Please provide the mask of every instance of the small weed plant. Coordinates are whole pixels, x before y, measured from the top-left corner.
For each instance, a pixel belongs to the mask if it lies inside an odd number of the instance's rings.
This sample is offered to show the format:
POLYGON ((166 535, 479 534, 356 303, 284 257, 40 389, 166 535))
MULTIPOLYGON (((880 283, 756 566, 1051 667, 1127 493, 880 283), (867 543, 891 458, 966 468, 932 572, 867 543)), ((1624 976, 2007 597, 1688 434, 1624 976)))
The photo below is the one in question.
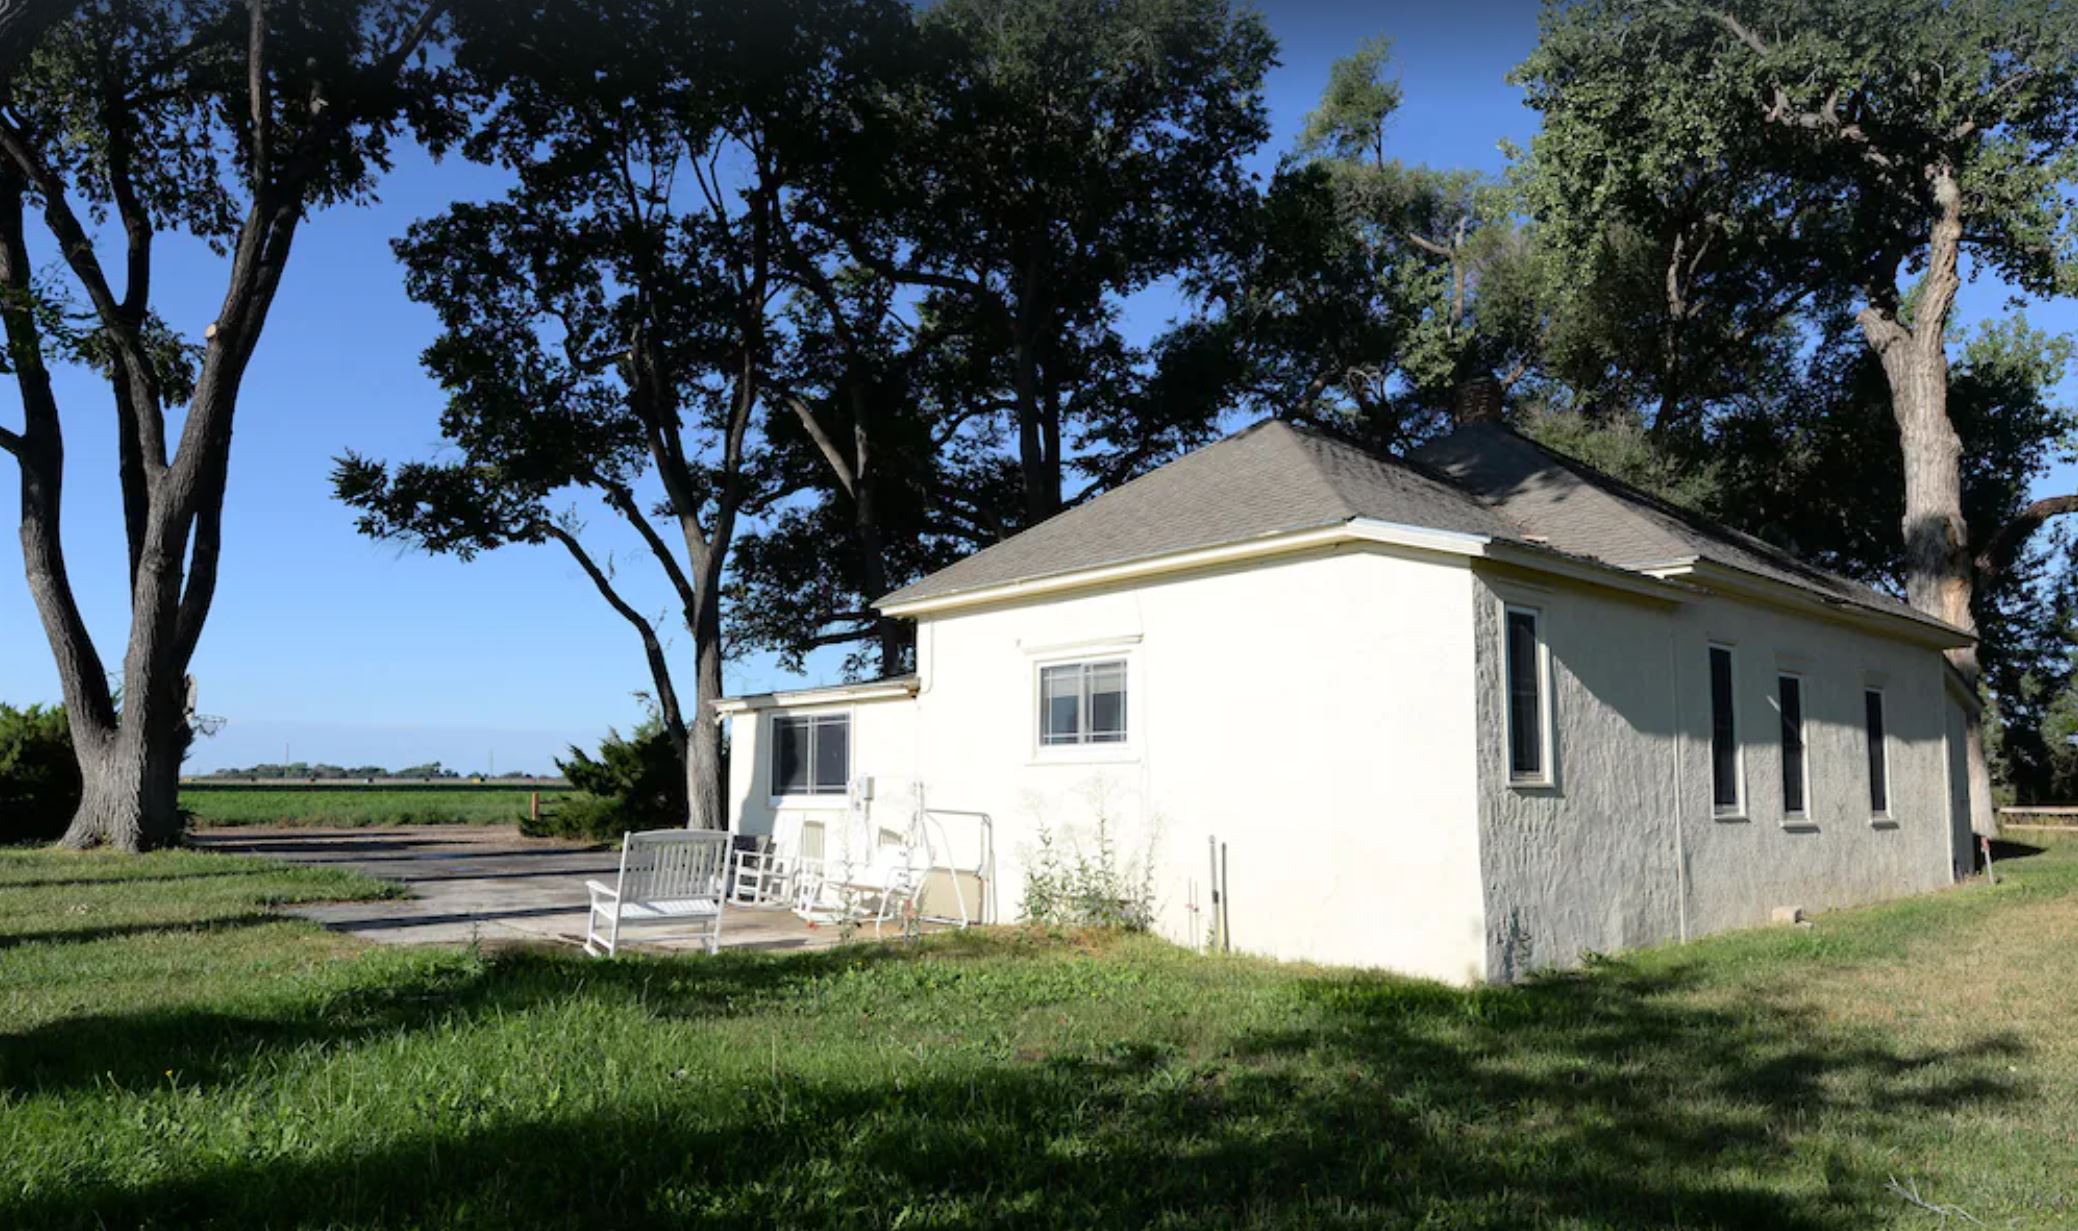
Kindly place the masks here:
POLYGON ((1035 854, 1025 872, 1024 915, 1027 922, 1052 927, 1104 927, 1144 933, 1152 927, 1154 909, 1153 860, 1145 857, 1136 869, 1121 861, 1113 826, 1106 812, 1098 811, 1090 850, 1063 844, 1042 818, 1037 828, 1035 854))

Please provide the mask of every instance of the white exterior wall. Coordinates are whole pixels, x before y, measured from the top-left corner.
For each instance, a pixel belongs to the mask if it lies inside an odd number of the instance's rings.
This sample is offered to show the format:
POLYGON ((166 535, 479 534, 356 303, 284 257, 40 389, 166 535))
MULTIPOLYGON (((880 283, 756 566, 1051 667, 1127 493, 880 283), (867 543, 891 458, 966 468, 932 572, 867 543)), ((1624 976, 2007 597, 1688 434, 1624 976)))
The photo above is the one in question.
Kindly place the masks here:
POLYGON ((892 793, 879 795, 868 807, 869 823, 899 831, 907 829, 909 809, 905 783, 916 778, 917 708, 909 698, 811 704, 754 711, 731 717, 728 798, 732 832, 776 839, 792 848, 803 841, 802 826, 822 827, 821 839, 810 835, 805 853, 839 855, 859 836, 847 832, 849 799, 843 794, 775 798, 772 794, 770 719, 776 713, 799 715, 838 713, 849 714, 853 775, 873 774, 885 779, 892 793))
MULTIPOLYGON (((1017 918, 1025 871, 1043 822, 1060 845, 1090 849, 1101 814, 1125 863, 1152 866, 1159 932, 1183 944, 1201 943, 1210 926, 1210 837, 1226 844, 1230 932, 1235 949, 1283 958, 1384 967, 1463 983, 1486 975, 1476 824, 1471 571, 1462 559, 1400 555, 1352 547, 1269 563, 925 619, 919 628, 917 700, 856 706, 853 774, 923 781, 933 807, 987 811, 995 821, 998 920, 1017 918), (1039 667, 1048 662, 1120 658, 1129 661, 1127 745, 1040 749, 1037 739, 1039 667)), ((769 716, 735 718, 731 790, 747 833, 773 825, 759 740, 769 716)))
POLYGON ((1478 604, 1480 810, 1490 978, 1505 979, 1537 967, 1575 964, 1583 954, 1768 922, 1777 906, 1826 909, 1930 889, 1950 882, 1952 842, 1943 662, 1939 652, 1836 624, 1712 595, 1677 606, 1482 568, 1478 604), (1506 763, 1501 612, 1509 601, 1539 607, 1550 658, 1557 782, 1549 789, 1510 786, 1506 763), (1708 647, 1715 642, 1734 649, 1735 715, 1744 776, 1744 815, 1718 818, 1712 807, 1708 647), (1777 671, 1803 676, 1809 820, 1783 815, 1777 671), (1884 688, 1892 821, 1873 821, 1869 808, 1863 720, 1863 688, 1884 688))

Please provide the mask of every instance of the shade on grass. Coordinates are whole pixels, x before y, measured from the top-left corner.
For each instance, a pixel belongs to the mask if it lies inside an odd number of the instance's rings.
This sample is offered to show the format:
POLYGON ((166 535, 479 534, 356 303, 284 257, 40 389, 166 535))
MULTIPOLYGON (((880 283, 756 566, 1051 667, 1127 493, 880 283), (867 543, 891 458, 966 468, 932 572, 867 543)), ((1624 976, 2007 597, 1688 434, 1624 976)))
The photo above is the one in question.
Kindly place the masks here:
POLYGON ((1849 1227, 1932 1225, 1890 1182, 1998 1225, 2067 1226, 2078 1212, 2078 1052, 2066 1019, 2078 996, 2078 845, 2007 864, 2005 882, 1642 955, 1516 988, 1464 992, 1392 977, 1195 958, 1148 939, 966 934, 911 949, 858 945, 813 955, 590 961, 576 956, 372 949, 263 912, 270 902, 368 890, 356 877, 185 852, 127 860, 38 852, 0 855, 0 1226, 1027 1226, 1849 1227))

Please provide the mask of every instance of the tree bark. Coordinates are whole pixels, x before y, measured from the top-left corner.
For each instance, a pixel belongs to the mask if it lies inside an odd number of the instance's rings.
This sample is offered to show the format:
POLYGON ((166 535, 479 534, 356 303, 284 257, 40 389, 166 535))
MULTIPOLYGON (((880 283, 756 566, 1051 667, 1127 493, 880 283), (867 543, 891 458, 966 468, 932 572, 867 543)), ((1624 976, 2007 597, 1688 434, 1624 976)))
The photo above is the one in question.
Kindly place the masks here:
POLYGON ((705 584, 695 619, 696 671, 696 696, 694 718, 689 727, 686 766, 690 829, 727 829, 729 825, 723 790, 723 769, 719 721, 714 706, 722 694, 722 650, 718 584, 705 584))
POLYGON ((1059 459, 1059 432, 1057 421, 1050 416, 1050 400, 1040 353, 1044 315, 1041 262, 1036 254, 1025 263, 1023 277, 1016 289, 1016 308, 1009 316, 1009 329, 1013 352, 1013 390, 1018 416, 1019 459, 1027 528, 1059 513, 1062 502, 1059 459))
MULTIPOLYGON (((1937 166, 1928 172, 1934 199, 1927 268, 1911 321, 1903 319, 1893 286, 1875 286, 1857 319, 1885 374, 1903 455, 1905 508, 1902 520, 1907 597, 1913 607, 1975 636, 1973 606, 1977 569, 1962 505, 1961 443, 1948 412, 1949 371, 1944 332, 1960 283, 1958 264, 1963 233, 1961 192, 1951 169, 1937 166)), ((1996 817, 1980 718, 1973 714, 1967 722, 1967 756, 1972 829, 1983 836, 1996 834, 1996 817)), ((1979 654, 1974 644, 1947 652, 1948 660, 1973 694, 1982 678, 1979 654)))
MULTIPOLYGON (((863 383, 854 383, 852 391, 854 434, 854 526, 861 556, 861 579, 866 592, 863 597, 869 603, 889 592, 886 549, 879 518, 876 488, 878 478, 868 424, 868 398, 863 383)), ((881 677, 891 677, 901 669, 908 638, 903 622, 874 613, 874 633, 881 677)), ((863 376, 855 373, 854 382, 863 382, 863 376)))
MULTIPOLYGON (((191 735, 188 667, 213 600, 233 422, 243 378, 275 296, 303 212, 305 184, 319 164, 314 154, 354 119, 339 108, 318 113, 286 172, 274 167, 266 141, 263 6, 252 4, 248 66, 255 123, 247 164, 254 192, 233 244, 229 276, 169 460, 163 394, 142 326, 148 315, 152 224, 132 181, 131 142, 136 135, 127 102, 113 102, 97 117, 109 143, 109 192, 125 227, 127 284, 119 297, 71 202, 67 181, 31 135, 0 116, 0 280, 6 283, 5 324, 25 411, 25 431, 8 447, 23 469, 22 539, 26 572, 58 668, 84 781, 82 804, 62 841, 72 847, 106 845, 130 851, 170 843, 179 837, 178 774, 191 735), (131 574, 130 627, 122 666, 119 708, 66 581, 59 522, 63 443, 33 314, 22 222, 26 187, 36 188, 45 221, 106 334, 120 431, 119 464, 131 574)), ((440 9, 432 4, 375 69, 378 80, 396 71, 425 36, 440 9)), ((124 81, 104 82, 110 99, 127 99, 124 81)))
MULTIPOLYGON (((546 527, 546 534, 563 545, 605 600, 636 632, 642 645, 655 692, 659 718, 676 754, 682 761, 687 755, 687 729, 666 656, 653 625, 619 594, 607 573, 593 559, 573 533, 557 524, 546 527)), ((639 530, 649 529, 629 497, 627 504, 639 530)))
MULTIPOLYGON (((86 628, 69 581, 62 536, 64 450, 61 423, 31 306, 33 300, 24 228, 22 179, 12 169, 0 175, 0 308, 24 413, 24 430, 8 444, 18 463, 21 478, 20 537, 27 582, 50 646, 83 779, 82 802, 61 842, 74 849, 104 844, 132 852, 175 840, 180 826, 177 799, 184 707, 172 710, 152 694, 167 691, 150 679, 156 642, 135 627, 125 667, 126 689, 120 716, 101 659, 86 628)), ((152 559, 153 576, 138 572, 138 585, 159 585, 164 559, 152 559)))

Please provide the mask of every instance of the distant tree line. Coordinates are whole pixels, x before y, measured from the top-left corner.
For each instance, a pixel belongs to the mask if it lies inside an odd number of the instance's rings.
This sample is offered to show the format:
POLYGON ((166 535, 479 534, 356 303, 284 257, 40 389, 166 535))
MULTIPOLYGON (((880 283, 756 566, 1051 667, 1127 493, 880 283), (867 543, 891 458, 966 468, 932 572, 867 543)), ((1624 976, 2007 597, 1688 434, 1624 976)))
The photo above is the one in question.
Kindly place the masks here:
POLYGON ((368 781, 401 780, 415 781, 460 780, 464 775, 437 762, 403 767, 394 771, 376 766, 344 767, 327 763, 288 762, 259 764, 246 768, 227 768, 191 776, 198 779, 265 779, 321 781, 344 780, 368 781))
POLYGON ((193 707, 183 673, 212 590, 231 406, 294 230, 311 206, 363 196, 406 136, 504 172, 509 189, 420 220, 394 243, 407 290, 441 325, 422 362, 447 393, 434 460, 339 459, 333 486, 366 533, 461 557, 514 544, 553 544, 629 628, 695 824, 723 822, 716 701, 730 655, 764 648, 791 665, 834 646, 856 676, 909 669, 909 630, 872 610, 886 591, 1129 479, 1255 415, 1284 415, 1391 453, 1443 431, 1465 390, 1501 388, 1514 427, 1643 487, 1889 590, 1982 638, 1950 661, 1989 704, 1973 760, 1980 823, 1994 783, 2027 798, 2078 788, 2073 556, 2056 523, 2078 494, 2032 495, 2078 424, 2056 393, 2071 347, 2012 307, 1965 331, 1954 320, 1967 277, 1990 275, 2036 299, 2078 288, 2070 189, 2078 170, 2078 15, 2052 0, 1960 5, 1931 0, 1577 0, 1549 5, 1538 46, 1515 75, 1543 124, 1500 176, 1407 163, 1392 148, 1400 92, 1385 38, 1353 46, 1267 182, 1244 169, 1269 138, 1262 86, 1276 49, 1262 17, 1225 0, 578 0, 297 7, 190 0, 96 0, 49 29, 0 96, 0 303, 29 421, 0 441, 22 464, 25 560, 58 664, 88 789, 75 839, 133 845, 159 831, 164 757, 193 707), (138 600, 121 690, 107 694, 63 580, 49 361, 89 364, 111 378, 138 600), (196 342, 150 312, 150 234, 166 225, 210 237, 232 255, 226 313, 196 342), (20 223, 33 210, 61 241, 90 209, 124 223, 127 285, 64 243, 66 285, 35 273, 20 223), (1151 337, 1127 329, 1128 302, 1156 288, 1180 292, 1186 308, 1151 337), (614 518, 641 547, 633 565, 602 551, 587 524, 614 518), (638 565, 663 581, 670 608, 645 611, 625 582, 638 565), (181 448, 167 459, 158 408, 187 398, 181 448))

